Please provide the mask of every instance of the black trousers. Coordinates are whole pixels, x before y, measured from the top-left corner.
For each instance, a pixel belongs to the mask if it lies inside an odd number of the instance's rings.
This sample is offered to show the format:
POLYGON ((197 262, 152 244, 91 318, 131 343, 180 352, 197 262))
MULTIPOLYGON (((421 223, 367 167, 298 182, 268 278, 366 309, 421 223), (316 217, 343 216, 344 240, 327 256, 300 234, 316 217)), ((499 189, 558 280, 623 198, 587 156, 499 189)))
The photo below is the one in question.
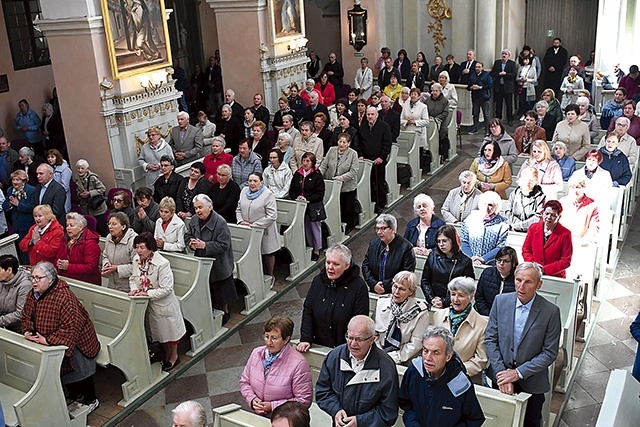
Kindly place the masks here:
POLYGON ((93 375, 89 377, 74 383, 70 383, 66 385, 69 393, 69 398, 76 400, 76 399, 80 399, 80 403, 87 405, 93 402, 96 398, 95 388, 93 379, 93 375))
POLYGON ((341 210, 341 221, 345 223, 347 228, 353 228, 357 225, 358 221, 358 215, 356 207, 356 196, 357 190, 346 192, 341 192, 340 196, 341 210))
POLYGON ((373 165, 371 174, 371 178, 372 200, 375 204, 375 208, 377 212, 382 211, 386 205, 387 197, 385 167, 385 162, 378 165, 373 165))
POLYGON ((503 101, 506 103, 507 114, 506 115, 508 121, 513 121, 513 93, 506 93, 503 85, 498 84, 495 88, 494 92, 495 106, 495 117, 502 119, 503 101))

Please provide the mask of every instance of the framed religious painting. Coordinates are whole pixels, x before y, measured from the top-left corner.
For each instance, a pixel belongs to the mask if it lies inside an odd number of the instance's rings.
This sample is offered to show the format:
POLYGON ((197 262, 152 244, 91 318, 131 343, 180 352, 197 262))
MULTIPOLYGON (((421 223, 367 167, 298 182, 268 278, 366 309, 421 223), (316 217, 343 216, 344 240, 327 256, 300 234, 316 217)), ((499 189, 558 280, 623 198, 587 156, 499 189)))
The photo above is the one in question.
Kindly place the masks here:
POLYGON ((172 64, 171 60, 167 22, 165 15, 164 0, 101 0, 104 24, 113 76, 117 79, 166 67, 172 64))
POLYGON ((271 22, 272 36, 274 43, 280 43, 296 37, 305 36, 304 7, 303 0, 269 0, 269 6, 271 22))

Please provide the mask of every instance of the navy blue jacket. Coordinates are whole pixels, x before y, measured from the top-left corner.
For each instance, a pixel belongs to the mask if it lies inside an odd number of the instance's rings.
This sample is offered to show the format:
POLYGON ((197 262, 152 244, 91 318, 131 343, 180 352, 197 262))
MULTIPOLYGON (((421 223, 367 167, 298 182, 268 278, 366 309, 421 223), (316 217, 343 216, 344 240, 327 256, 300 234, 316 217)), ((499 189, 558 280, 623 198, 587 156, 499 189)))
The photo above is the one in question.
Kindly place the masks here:
MULTIPOLYGON (((434 249, 436 246, 436 234, 438 229, 446 224, 443 220, 433 214, 430 227, 427 229, 425 239, 425 247, 429 249, 434 249)), ((420 221, 420 218, 414 218, 408 222, 404 235, 405 240, 406 239, 415 247, 417 243, 419 234, 418 225, 420 221)))
POLYGON ((474 71, 469 75, 469 79, 467 89, 472 92, 472 100, 481 102, 488 101, 491 97, 492 81, 491 77, 489 73, 483 70, 479 75, 474 71), (472 90, 470 87, 476 84, 482 87, 482 89, 476 90, 472 90))
POLYGON ((629 163, 627 156, 618 149, 616 149, 611 154, 606 151, 605 147, 601 147, 600 149, 603 159, 599 166, 603 169, 609 171, 612 180, 615 186, 626 185, 630 182, 632 175, 629 163))
MULTIPOLYGON (((475 308, 478 313, 485 316, 489 316, 495 298, 500 292, 501 276, 496 267, 492 266, 487 268, 482 272, 477 284, 477 288, 475 296, 475 308)), ((512 273, 504 279, 503 293, 515 292, 514 278, 514 274, 512 273)))
POLYGON ((34 223, 33 214, 33 210, 36 205, 35 188, 29 184, 25 184, 24 189, 27 198, 20 198, 18 206, 11 205, 8 198, 13 195, 14 187, 8 187, 7 196, 3 204, 3 208, 4 212, 10 212, 14 229, 20 236, 22 239, 26 235, 29 229, 34 223))

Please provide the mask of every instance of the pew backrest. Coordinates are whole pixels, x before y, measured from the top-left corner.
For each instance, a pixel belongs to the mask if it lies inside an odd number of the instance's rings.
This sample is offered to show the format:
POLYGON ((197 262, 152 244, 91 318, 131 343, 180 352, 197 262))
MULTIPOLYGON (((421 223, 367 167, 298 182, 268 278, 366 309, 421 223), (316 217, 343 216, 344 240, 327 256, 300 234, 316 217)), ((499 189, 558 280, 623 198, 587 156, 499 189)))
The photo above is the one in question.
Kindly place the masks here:
POLYGON ((611 372, 610 375, 601 409, 596 423, 596 427, 632 427, 638 425, 640 417, 640 383, 630 373, 625 370, 616 369, 611 372))

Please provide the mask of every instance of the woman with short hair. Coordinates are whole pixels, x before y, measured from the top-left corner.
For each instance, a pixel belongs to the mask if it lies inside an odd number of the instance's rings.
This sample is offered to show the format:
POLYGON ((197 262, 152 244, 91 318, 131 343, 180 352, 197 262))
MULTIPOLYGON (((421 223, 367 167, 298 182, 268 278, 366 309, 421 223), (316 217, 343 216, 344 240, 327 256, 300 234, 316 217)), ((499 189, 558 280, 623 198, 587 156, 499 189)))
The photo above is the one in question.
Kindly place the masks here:
POLYGON ((501 154, 505 161, 510 165, 515 163, 518 155, 518 150, 512 137, 507 132, 500 118, 495 118, 490 120, 489 124, 490 134, 485 137, 483 142, 493 142, 500 147, 501 154))
POLYGON ((261 162, 263 170, 267 166, 268 162, 268 155, 272 145, 268 138, 267 133, 267 126, 264 122, 257 120, 252 125, 252 131, 251 150, 261 157, 261 162))
POLYGON ((135 254, 135 248, 133 242, 137 234, 131 227, 127 215, 122 212, 111 212, 109 216, 108 225, 109 233, 105 239, 104 248, 102 252, 101 271, 101 276, 108 278, 107 287, 124 292, 129 292, 129 277, 131 276, 133 269, 132 259, 135 254))
POLYGON ((159 216, 159 210, 158 203, 153 198, 151 190, 146 187, 140 187, 135 192, 135 198, 138 206, 135 212, 135 218, 132 224, 132 228, 139 234, 145 231, 147 231, 153 234, 155 230, 155 224, 159 216))
MULTIPOLYGON (((35 188, 28 184, 28 174, 22 170, 17 170, 10 174, 12 185, 7 191, 7 197, 2 203, 2 210, 6 213, 10 214, 14 230, 18 235, 20 241, 26 236, 29 229, 34 223, 33 215, 33 211, 36 201, 35 192, 35 188)), ((20 257, 23 264, 28 264, 28 257, 20 257)))
POLYGON ((427 127, 429 123, 429 111, 427 105, 419 101, 420 93, 419 89, 415 88, 410 90, 410 102, 404 105, 400 119, 401 129, 407 131, 412 132, 414 131, 420 135, 420 148, 427 149, 427 127))
POLYGON ((552 139, 558 122, 557 117, 553 115, 548 112, 549 106, 548 102, 544 99, 539 101, 535 104, 536 118, 536 124, 545 130, 545 140, 549 141, 553 140, 552 139))
POLYGON ((471 213, 463 223, 460 235, 462 244, 461 247, 463 252, 473 260, 474 264, 488 264, 492 262, 499 248, 506 244, 509 227, 507 218, 500 214, 502 206, 502 201, 499 195, 494 192, 490 191, 483 194, 480 198, 478 205, 478 210, 471 213))
MULTIPOLYGON (((283 117, 288 114, 294 115, 293 111, 289 105, 288 99, 283 95, 278 100, 279 110, 275 112, 272 124, 273 128, 277 133, 281 132, 284 128, 283 123, 283 117)), ((294 126, 296 123, 295 116, 291 116, 294 121, 294 126)))
POLYGON ((21 251, 29 254, 29 264, 33 266, 41 261, 53 263, 56 259, 59 247, 63 244, 64 238, 64 228, 57 220, 50 206, 48 205, 36 205, 33 210, 34 225, 29 230, 23 239, 19 242, 19 247, 21 251))
POLYGON ((189 170, 189 176, 181 180, 177 189, 175 201, 175 210, 178 217, 182 219, 189 218, 195 214, 192 201, 196 194, 206 194, 210 187, 209 182, 205 176, 206 168, 202 162, 197 161, 192 163, 189 170))
POLYGON ((149 188, 153 188, 153 184, 161 174, 160 160, 164 156, 174 157, 171 146, 162 137, 160 128, 156 126, 152 126, 146 131, 148 142, 142 145, 138 159, 138 164, 141 166, 145 176, 145 186, 149 188))
POLYGON ((185 246, 184 237, 186 228, 184 222, 176 213, 176 204, 172 198, 168 197, 164 197, 159 204, 159 217, 156 222, 154 236, 158 249, 171 252, 185 252, 185 246))
POLYGON ((263 175, 264 179, 264 184, 274 195, 278 199, 287 198, 289 193, 291 182, 293 175, 287 163, 284 163, 284 153, 278 148, 273 148, 268 155, 269 164, 264 171, 263 175))
POLYGON ((66 195, 65 206, 65 212, 71 212, 71 205, 70 184, 72 177, 72 172, 69 165, 60 152, 56 149, 51 149, 47 151, 47 163, 53 167, 53 179, 61 185, 63 186, 66 195))
POLYGON ((21 333, 21 317, 26 298, 32 287, 29 278, 29 273, 24 268, 20 267, 18 259, 14 256, 9 254, 0 255, 0 328, 4 328, 17 333, 21 333))
POLYGON ((98 175, 89 170, 89 164, 85 159, 80 159, 75 163, 77 174, 74 178, 77 188, 77 193, 80 200, 80 207, 83 214, 95 217, 97 221, 97 230, 100 235, 106 235, 107 229, 106 223, 104 219, 104 215, 107 210, 105 194, 107 189, 100 179, 98 175))
POLYGON ((483 270, 478 280, 475 301, 475 309, 483 316, 489 316, 495 297, 500 294, 512 292, 515 292, 515 283, 514 272, 519 262, 516 250, 509 246, 502 246, 495 255, 495 265, 489 266, 483 270))
POLYGON ((591 198, 599 202, 603 202, 604 204, 608 204, 608 198, 610 194, 610 190, 613 185, 611 174, 600 166, 603 160, 603 156, 601 151, 596 149, 590 149, 585 156, 585 166, 575 171, 572 176, 585 178, 586 186, 586 194, 591 198))
POLYGON ((526 111, 523 117, 524 125, 517 127, 514 133, 514 139, 517 149, 521 156, 524 155, 530 155, 533 142, 537 140, 541 140, 546 141, 546 134, 545 129, 537 124, 537 114, 533 111, 526 111))
POLYGON ((458 102, 458 98, 457 91, 454 85, 450 81, 450 74, 446 71, 442 71, 439 75, 438 79, 438 83, 442 86, 442 93, 445 97, 449 103, 449 108, 453 109, 457 107, 458 102))
POLYGON ((561 169, 562 173, 563 181, 568 181, 571 176, 575 171, 576 162, 574 158, 567 155, 567 147, 565 143, 558 140, 553 146, 553 153, 552 158, 557 162, 561 169))
POLYGON ((542 188, 538 183, 538 170, 535 168, 527 168, 522 170, 518 179, 518 186, 510 195, 508 201, 508 207, 505 214, 513 231, 526 232, 530 225, 539 221, 545 199, 545 195, 542 188))
MULTIPOLYGON (((228 222, 235 223, 236 219, 236 210, 240 196, 240 186, 232 180, 232 170, 229 165, 223 164, 218 167, 217 174, 218 181, 211 186, 207 193, 207 195, 212 202, 213 209, 228 222)), ((195 209, 195 201, 194 203, 194 211, 195 209)))
POLYGON ((64 242, 59 246, 56 258, 56 266, 58 273, 70 278, 97 285, 101 285, 100 268, 100 260, 101 250, 99 244, 99 235, 91 230, 87 229, 87 220, 80 214, 75 212, 71 212, 66 215, 66 237, 64 242))
POLYGON ((198 123, 196 124, 196 128, 202 130, 203 144, 203 155, 209 155, 211 152, 211 145, 214 138, 215 131, 216 129, 216 125, 210 121, 207 115, 204 111, 200 110, 197 115, 198 123))
POLYGON ((161 174, 154 183, 153 188, 153 198, 156 203, 165 197, 171 197, 175 200, 177 197, 178 187, 183 180, 182 176, 175 172, 175 169, 177 165, 176 161, 172 156, 161 156, 160 162, 161 174))
POLYGON ((553 143, 560 141, 564 142, 568 148, 568 154, 578 160, 582 159, 588 149, 590 142, 589 126, 577 118, 580 113, 579 107, 575 104, 568 104, 565 108, 566 119, 559 122, 556 127, 552 140, 553 143))
POLYGON ((277 148, 284 154, 283 159, 283 163, 289 165, 291 156, 293 151, 292 144, 293 139, 291 135, 285 132, 281 132, 278 136, 277 144, 277 148))
POLYGON ((217 169, 220 165, 225 164, 231 166, 233 159, 232 155, 224 151, 225 149, 226 143, 223 137, 219 136, 215 136, 212 140, 211 145, 211 153, 205 156, 202 162, 205 167, 205 171, 204 175, 210 184, 217 183, 217 169))
POLYGON ((588 125, 591 139, 591 144, 596 144, 596 138, 598 135, 600 130, 600 126, 599 121, 596 115, 595 108, 592 106, 590 104, 589 98, 585 96, 579 96, 576 101, 580 111, 579 118, 580 120, 588 125))
POLYGON ((129 222, 132 226, 136 219, 136 213, 132 205, 131 194, 129 191, 123 190, 117 190, 113 195, 111 201, 113 207, 112 212, 121 212, 125 214, 129 218, 129 222))
POLYGON ((436 247, 436 234, 440 227, 444 226, 446 223, 434 214, 435 204, 432 198, 425 194, 421 193, 416 196, 413 201, 413 208, 414 214, 418 216, 410 220, 407 224, 404 236, 414 247, 414 251, 416 255, 428 256, 431 251, 436 247))

